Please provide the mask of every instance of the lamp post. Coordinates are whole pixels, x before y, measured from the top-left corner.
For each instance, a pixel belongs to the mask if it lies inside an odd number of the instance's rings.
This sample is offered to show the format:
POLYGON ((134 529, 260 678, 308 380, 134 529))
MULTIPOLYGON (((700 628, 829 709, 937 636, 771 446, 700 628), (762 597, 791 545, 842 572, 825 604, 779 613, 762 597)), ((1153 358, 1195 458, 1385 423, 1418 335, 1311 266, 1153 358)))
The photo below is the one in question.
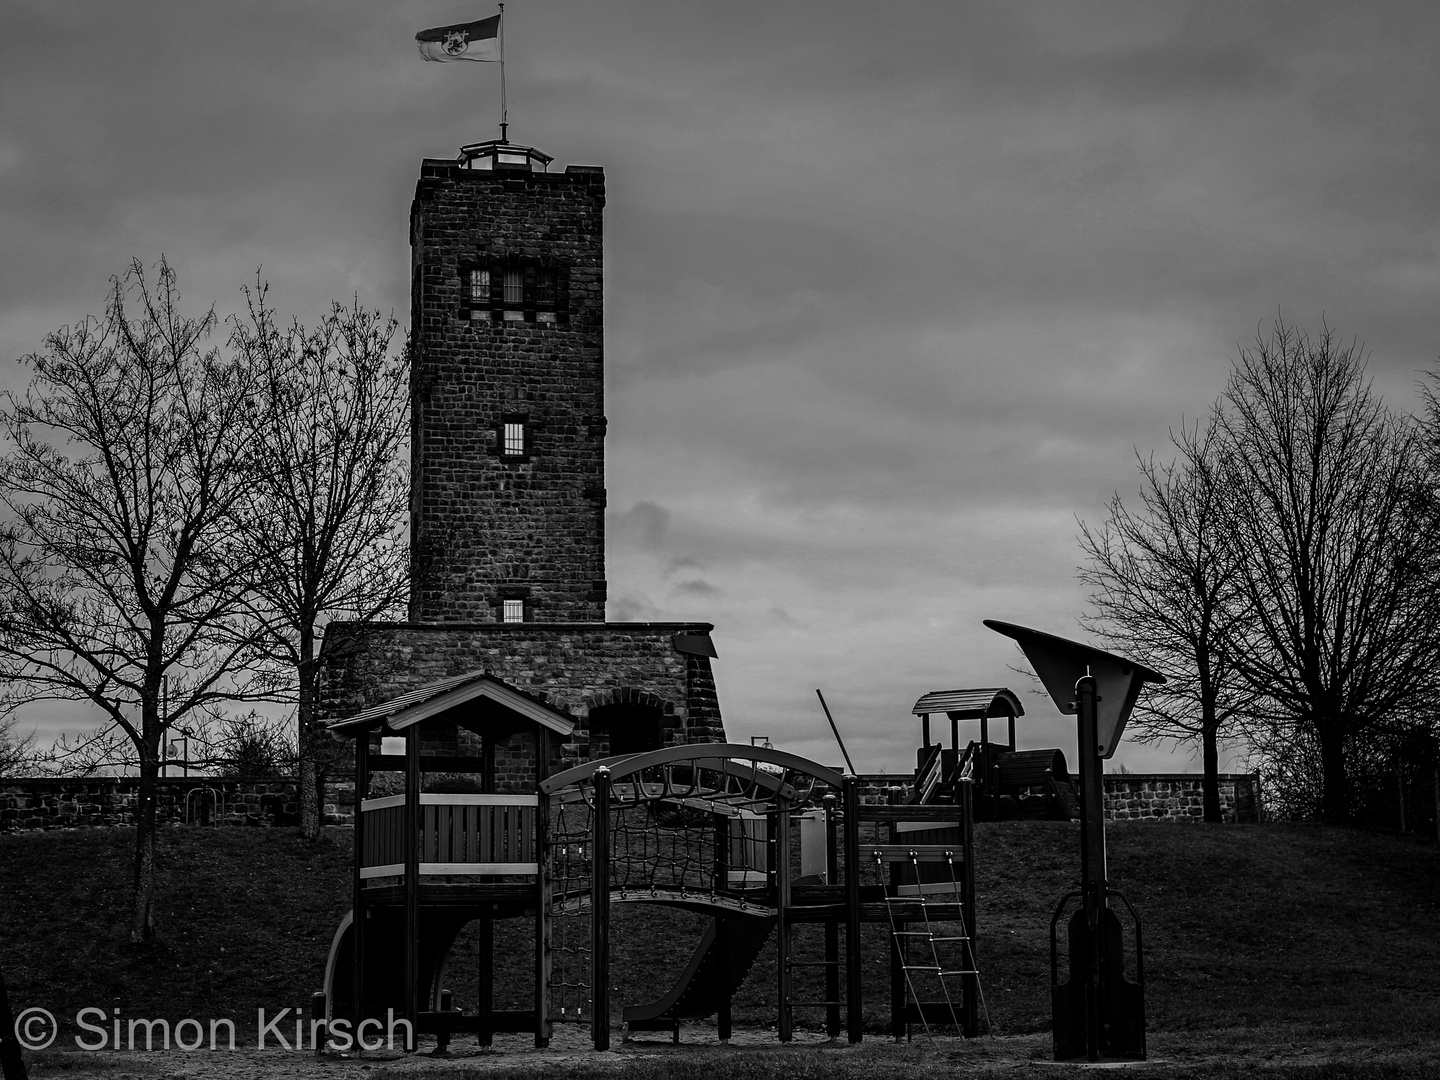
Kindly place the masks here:
POLYGON ((1165 681, 1163 675, 1133 661, 1078 642, 996 620, 984 620, 986 626, 1017 641, 1061 712, 1076 714, 1081 793, 1081 889, 1063 896, 1052 919, 1052 1013, 1055 1060, 1110 1058, 1141 1061, 1146 1057, 1143 988, 1143 954, 1139 916, 1122 894, 1108 887, 1104 829, 1103 760, 1113 756, 1143 683, 1165 681), (1114 895, 1129 909, 1135 928, 1136 981, 1125 977, 1122 927, 1108 900, 1114 895), (1068 922, 1069 980, 1059 983, 1055 929, 1067 904, 1078 895, 1081 905, 1068 922))

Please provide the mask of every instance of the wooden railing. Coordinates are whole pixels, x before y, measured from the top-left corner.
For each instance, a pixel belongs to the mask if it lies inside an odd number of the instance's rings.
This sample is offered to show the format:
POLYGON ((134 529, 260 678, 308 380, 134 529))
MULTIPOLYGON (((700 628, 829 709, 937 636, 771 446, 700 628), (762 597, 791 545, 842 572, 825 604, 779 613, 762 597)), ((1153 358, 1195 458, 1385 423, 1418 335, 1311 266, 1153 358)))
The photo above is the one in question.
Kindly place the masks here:
MULTIPOLYGON (((522 875, 538 873, 535 826, 538 795, 421 794, 419 798, 419 874, 424 875, 522 875)), ((405 865, 405 796, 399 795, 365 800, 362 804, 363 824, 361 879, 404 875, 405 865)))

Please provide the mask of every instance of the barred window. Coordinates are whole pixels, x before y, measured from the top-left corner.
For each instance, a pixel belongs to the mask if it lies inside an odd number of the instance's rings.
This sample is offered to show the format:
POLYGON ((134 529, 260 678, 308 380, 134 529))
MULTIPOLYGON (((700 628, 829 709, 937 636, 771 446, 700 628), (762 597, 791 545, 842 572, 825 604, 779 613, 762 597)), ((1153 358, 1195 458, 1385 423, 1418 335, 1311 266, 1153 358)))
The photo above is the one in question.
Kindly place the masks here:
POLYGON ((524 275, 522 270, 516 269, 506 269, 503 275, 503 302, 507 306, 524 304, 524 275))
POLYGON ((505 456, 523 456, 526 450, 525 439, 525 428, 523 422, 507 421, 502 424, 502 432, 501 453, 505 456))
POLYGON ((551 324, 569 322, 568 291, 568 268, 551 264, 541 265, 539 259, 507 257, 497 258, 484 267, 466 267, 462 272, 461 317, 477 321, 543 323, 551 324))
POLYGON ((502 604, 502 622, 511 623, 524 622, 525 608, 525 601, 521 599, 503 599, 502 604))

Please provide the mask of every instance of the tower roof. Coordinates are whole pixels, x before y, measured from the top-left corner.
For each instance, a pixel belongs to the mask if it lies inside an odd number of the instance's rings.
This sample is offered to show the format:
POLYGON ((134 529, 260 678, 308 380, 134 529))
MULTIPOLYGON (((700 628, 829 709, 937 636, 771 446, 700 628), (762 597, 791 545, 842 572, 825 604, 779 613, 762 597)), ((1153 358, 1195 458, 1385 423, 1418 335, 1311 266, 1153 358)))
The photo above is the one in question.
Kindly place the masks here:
POLYGON ((459 159, 462 167, 477 170, 493 170, 497 168, 517 168, 529 171, 545 172, 553 157, 535 148, 514 143, 501 139, 466 145, 461 148, 459 159))

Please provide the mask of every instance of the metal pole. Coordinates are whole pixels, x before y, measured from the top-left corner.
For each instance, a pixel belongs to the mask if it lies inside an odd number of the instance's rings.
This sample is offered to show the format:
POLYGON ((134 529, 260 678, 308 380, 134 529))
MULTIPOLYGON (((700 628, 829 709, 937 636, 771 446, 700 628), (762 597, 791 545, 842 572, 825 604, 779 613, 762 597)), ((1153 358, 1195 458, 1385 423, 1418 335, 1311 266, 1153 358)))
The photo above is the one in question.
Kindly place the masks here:
POLYGON ((829 723, 836 738, 845 761, 849 773, 853 775, 856 771, 846 749, 845 745, 819 687, 816 692, 829 723))
POLYGON ((505 4, 501 3, 497 5, 500 11, 499 34, 499 42, 501 81, 501 103, 502 119, 500 124, 501 132, 501 143, 508 143, 508 110, 506 94, 505 64, 504 57, 504 32, 505 28, 504 9, 505 4))
POLYGON ((1086 1041, 1088 1060, 1097 1061, 1100 1056, 1101 915, 1105 907, 1106 866, 1103 811, 1103 765, 1098 752, 1097 709, 1097 684, 1094 677, 1087 674, 1078 680, 1075 687, 1082 794, 1081 805, 1081 867, 1083 912, 1087 932, 1085 984, 1086 1041))

